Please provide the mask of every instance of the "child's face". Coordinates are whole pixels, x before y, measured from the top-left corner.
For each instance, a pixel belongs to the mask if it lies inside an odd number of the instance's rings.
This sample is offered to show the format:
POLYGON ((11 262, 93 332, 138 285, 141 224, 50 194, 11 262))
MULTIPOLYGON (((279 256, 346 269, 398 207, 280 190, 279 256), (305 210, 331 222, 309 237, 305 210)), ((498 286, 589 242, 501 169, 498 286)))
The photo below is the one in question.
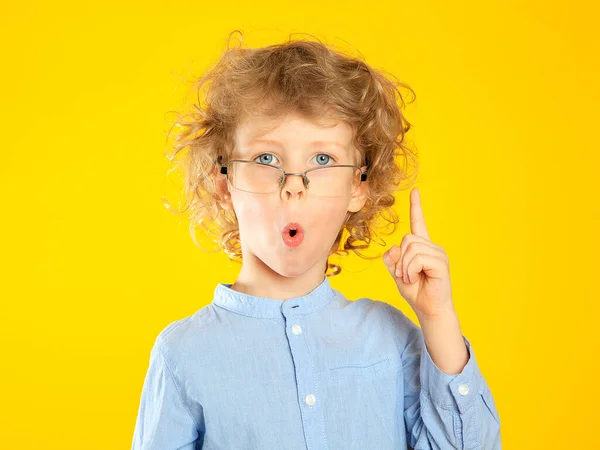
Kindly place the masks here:
MULTIPOLYGON (((365 203, 367 182, 363 182, 352 196, 349 191, 345 197, 317 197, 304 188, 302 177, 289 175, 280 191, 268 194, 257 194, 239 190, 229 185, 230 199, 221 204, 225 208, 234 210, 238 221, 242 246, 243 266, 251 265, 257 270, 271 270, 285 277, 296 277, 311 271, 318 271, 322 274, 332 246, 346 218, 346 213, 360 210, 365 203), (283 228, 290 222, 300 223, 304 230, 304 238, 298 247, 287 247, 282 237, 283 228)), ((342 164, 358 165, 355 148, 352 144, 352 129, 348 123, 339 121, 335 127, 324 127, 294 114, 288 116, 282 121, 252 118, 241 123, 235 133, 235 147, 230 159, 256 161, 281 167, 287 172, 302 173, 310 168, 342 164), (319 146, 311 146, 314 141, 324 142, 319 146), (342 145, 336 146, 334 141, 342 145)), ((336 121, 327 121, 325 125, 333 125, 336 121)), ((226 183, 221 179, 222 187, 226 183)))

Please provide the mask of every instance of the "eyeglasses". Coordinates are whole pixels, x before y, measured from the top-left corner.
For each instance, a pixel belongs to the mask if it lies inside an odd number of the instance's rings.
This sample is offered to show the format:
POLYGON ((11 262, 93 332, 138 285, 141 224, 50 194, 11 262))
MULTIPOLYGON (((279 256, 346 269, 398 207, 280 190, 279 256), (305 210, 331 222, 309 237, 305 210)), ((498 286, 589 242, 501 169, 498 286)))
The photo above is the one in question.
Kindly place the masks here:
POLYGON ((305 187, 310 194, 320 197, 346 197, 354 194, 362 182, 367 181, 367 171, 362 172, 360 166, 350 165, 333 165, 313 168, 301 173, 287 173, 282 168, 253 161, 237 160, 230 160, 226 165, 221 166, 220 173, 226 175, 229 182, 235 189, 256 194, 266 194, 279 192, 284 184, 288 176, 301 176, 305 187))

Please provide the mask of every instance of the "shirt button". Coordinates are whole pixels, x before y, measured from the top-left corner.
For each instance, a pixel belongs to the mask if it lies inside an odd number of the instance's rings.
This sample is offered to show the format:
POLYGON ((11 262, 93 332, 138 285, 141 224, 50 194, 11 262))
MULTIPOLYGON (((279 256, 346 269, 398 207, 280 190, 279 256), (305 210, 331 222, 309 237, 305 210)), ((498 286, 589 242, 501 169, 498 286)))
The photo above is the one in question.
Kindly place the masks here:
POLYGON ((294 324, 291 329, 293 334, 298 335, 302 333, 302 329, 300 325, 298 324, 294 324))
POLYGON ((469 392, 469 388, 467 384, 461 384, 458 389, 460 395, 464 396, 468 394, 469 392))
POLYGON ((305 403, 310 406, 313 406, 316 402, 316 398, 314 395, 310 394, 305 397, 305 403))

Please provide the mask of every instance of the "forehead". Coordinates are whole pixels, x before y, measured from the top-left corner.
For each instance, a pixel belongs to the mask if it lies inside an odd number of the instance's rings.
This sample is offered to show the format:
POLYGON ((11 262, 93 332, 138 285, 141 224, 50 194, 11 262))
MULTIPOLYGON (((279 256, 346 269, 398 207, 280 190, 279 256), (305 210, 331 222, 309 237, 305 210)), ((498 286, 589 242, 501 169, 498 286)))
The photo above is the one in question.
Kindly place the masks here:
POLYGON ((328 117, 321 117, 317 119, 309 119, 294 113, 290 113, 286 117, 276 119, 254 116, 244 118, 236 129, 235 134, 235 145, 245 147, 257 145, 286 147, 290 144, 303 147, 326 146, 339 147, 347 149, 352 147, 353 130, 348 122, 328 117))

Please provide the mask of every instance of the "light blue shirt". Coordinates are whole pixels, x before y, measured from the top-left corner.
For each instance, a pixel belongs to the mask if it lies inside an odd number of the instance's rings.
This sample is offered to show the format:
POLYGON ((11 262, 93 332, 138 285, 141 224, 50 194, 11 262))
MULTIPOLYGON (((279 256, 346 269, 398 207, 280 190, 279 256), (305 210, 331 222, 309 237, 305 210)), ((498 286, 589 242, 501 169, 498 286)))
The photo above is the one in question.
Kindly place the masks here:
POLYGON ((150 353, 149 366, 143 385, 132 445, 133 449, 277 450, 422 449, 471 449, 492 450, 501 449, 499 416, 490 390, 479 369, 469 341, 463 337, 471 356, 461 374, 445 374, 436 367, 425 347, 422 330, 398 309, 382 301, 365 298, 350 301, 331 286, 327 277, 324 281, 307 295, 283 301, 244 294, 230 289, 231 284, 217 284, 212 302, 190 316, 170 323, 158 335, 150 353))

